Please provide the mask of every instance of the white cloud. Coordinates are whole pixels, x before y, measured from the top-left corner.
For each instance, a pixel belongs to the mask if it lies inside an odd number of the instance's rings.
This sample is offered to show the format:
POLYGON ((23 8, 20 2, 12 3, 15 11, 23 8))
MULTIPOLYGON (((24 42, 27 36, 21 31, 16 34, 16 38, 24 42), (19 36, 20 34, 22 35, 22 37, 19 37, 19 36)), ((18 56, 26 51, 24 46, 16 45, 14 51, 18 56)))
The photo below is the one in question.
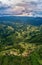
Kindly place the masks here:
POLYGON ((30 2, 31 1, 35 1, 36 2, 40 0, 26 0, 24 1, 30 2))
POLYGON ((25 16, 23 15, 28 16, 41 15, 42 15, 42 0, 0 0, 0 14, 4 14, 15 15, 22 15, 25 16))
POLYGON ((14 4, 14 5, 18 3, 22 2, 22 0, 0 0, 3 4, 8 4, 9 5, 14 4))

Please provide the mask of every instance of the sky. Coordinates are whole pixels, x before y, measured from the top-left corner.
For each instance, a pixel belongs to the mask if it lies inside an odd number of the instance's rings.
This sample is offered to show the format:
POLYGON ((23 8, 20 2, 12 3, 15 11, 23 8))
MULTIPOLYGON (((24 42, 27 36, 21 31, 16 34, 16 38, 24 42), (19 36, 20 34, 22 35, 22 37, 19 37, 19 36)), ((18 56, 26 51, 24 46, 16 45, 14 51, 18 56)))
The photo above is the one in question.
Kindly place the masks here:
POLYGON ((37 16, 42 17, 42 0, 0 0, 0 16, 4 15, 8 16, 6 15, 19 16, 37 16))

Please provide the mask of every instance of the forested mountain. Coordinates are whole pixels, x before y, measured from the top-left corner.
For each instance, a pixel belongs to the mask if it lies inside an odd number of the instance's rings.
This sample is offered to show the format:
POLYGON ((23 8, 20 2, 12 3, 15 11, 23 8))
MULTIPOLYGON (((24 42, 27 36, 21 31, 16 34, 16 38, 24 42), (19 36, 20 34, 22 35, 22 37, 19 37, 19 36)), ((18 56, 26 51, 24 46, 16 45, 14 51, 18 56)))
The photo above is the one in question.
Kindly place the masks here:
POLYGON ((14 16, 12 19, 12 17, 8 19, 6 16, 6 18, 4 17, 0 17, 0 65, 42 65, 42 18, 35 18, 31 17, 33 18, 27 18, 29 17, 26 18, 20 17, 20 21, 18 16, 15 20, 14 16))

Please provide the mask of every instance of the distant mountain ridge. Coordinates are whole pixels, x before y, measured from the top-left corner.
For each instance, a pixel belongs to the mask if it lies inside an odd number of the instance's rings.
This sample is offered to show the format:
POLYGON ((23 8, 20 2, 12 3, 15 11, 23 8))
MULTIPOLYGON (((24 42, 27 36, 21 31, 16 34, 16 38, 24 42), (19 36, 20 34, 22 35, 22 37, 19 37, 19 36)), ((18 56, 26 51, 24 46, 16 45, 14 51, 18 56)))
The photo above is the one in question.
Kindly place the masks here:
POLYGON ((34 17, 22 16, 2 16, 1 18, 0 16, 0 21, 2 24, 2 21, 6 21, 7 23, 7 21, 12 22, 18 22, 27 23, 33 25, 38 25, 36 26, 42 25, 42 17, 34 17))

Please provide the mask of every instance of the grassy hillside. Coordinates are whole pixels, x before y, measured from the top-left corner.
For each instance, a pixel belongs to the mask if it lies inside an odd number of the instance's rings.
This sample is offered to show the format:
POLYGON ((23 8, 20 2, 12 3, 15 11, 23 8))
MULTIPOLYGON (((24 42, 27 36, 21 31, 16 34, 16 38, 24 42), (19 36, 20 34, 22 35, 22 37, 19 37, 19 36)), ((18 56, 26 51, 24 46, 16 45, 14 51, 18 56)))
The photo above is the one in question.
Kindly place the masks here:
POLYGON ((35 26, 21 23, 17 22, 19 23, 15 22, 14 21, 13 25, 0 24, 0 65, 42 65, 42 25, 38 26, 35 26))

